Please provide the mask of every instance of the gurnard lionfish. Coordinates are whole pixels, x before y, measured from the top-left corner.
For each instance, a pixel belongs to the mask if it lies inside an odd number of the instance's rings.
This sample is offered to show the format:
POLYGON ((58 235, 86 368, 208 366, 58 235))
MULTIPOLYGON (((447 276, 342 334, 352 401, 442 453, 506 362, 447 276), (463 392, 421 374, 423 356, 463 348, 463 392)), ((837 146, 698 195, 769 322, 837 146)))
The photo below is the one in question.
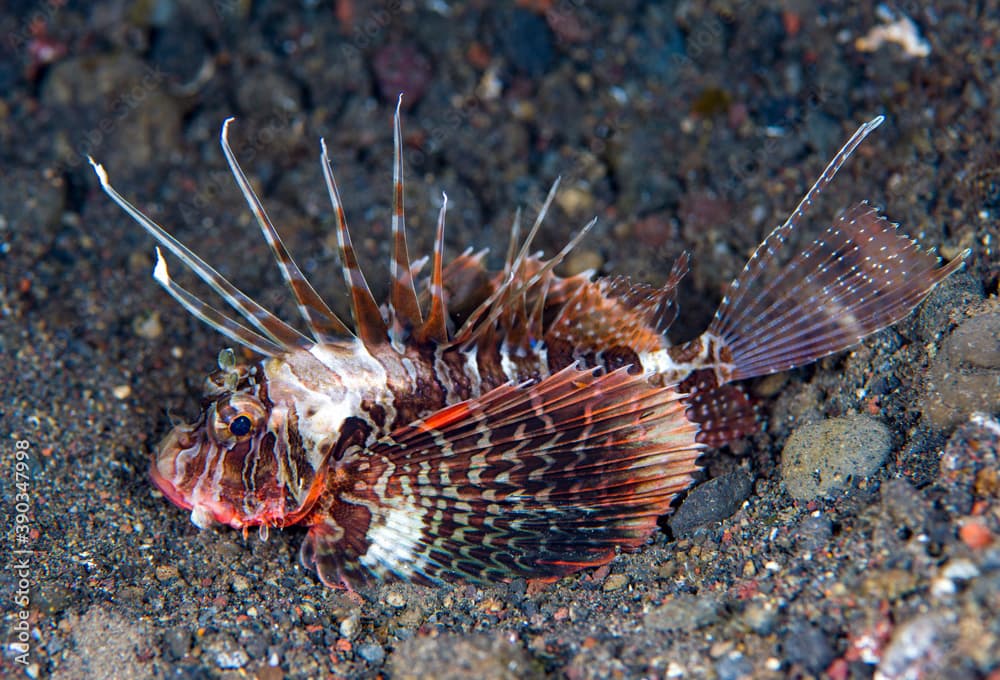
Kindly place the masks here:
POLYGON ((664 335, 676 315, 675 292, 689 261, 680 256, 662 288, 586 272, 563 279, 554 272, 592 223, 550 260, 529 251, 557 189, 554 185, 523 241, 516 221, 502 271, 486 271, 484 253, 469 250, 444 266, 443 241, 447 196, 442 199, 426 292, 415 292, 419 268, 408 257, 404 219, 400 115, 394 117, 394 180, 389 300, 379 307, 358 264, 325 143, 321 142, 321 164, 335 219, 342 274, 350 293, 353 329, 332 311, 295 265, 226 140, 231 118, 222 126, 221 148, 310 330, 308 337, 251 299, 112 188, 103 167, 91 161, 107 195, 226 301, 239 316, 219 311, 172 281, 158 247, 154 279, 193 315, 264 359, 240 363, 231 349, 219 354, 219 370, 206 379, 205 408, 196 422, 174 426, 156 450, 150 473, 157 487, 201 528, 217 522, 236 528, 309 527, 299 557, 326 585, 351 587, 374 575, 430 583, 456 579, 484 583, 521 577, 548 580, 611 561, 619 551, 635 551, 648 540, 676 496, 692 484, 701 452, 756 431, 758 421, 751 401, 735 382, 797 367, 845 349, 906 316, 940 282, 961 267, 967 252, 943 266, 864 201, 854 205, 786 265, 775 266, 781 246, 853 151, 884 119, 880 116, 861 126, 834 158, 788 219, 768 235, 730 286, 706 332, 691 342, 671 346, 664 335))

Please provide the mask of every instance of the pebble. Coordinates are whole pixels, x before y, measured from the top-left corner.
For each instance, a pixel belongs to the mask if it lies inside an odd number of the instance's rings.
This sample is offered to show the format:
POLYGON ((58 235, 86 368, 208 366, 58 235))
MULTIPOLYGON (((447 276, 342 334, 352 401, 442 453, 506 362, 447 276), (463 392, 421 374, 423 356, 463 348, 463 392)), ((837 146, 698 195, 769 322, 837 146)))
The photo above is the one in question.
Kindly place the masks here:
POLYGON ((921 615, 898 626, 883 653, 878 668, 878 673, 886 678, 937 677, 933 672, 936 668, 935 660, 944 659, 955 634, 948 631, 954 627, 949 615, 938 613, 931 613, 921 615))
POLYGON ((502 11, 498 13, 497 35, 499 39, 499 51, 516 70, 534 78, 541 76, 551 67, 554 57, 552 34, 544 19, 534 13, 519 8, 508 11, 502 11))
MULTIPOLYGON (((240 111, 266 112, 264 126, 276 126, 284 131, 280 121, 297 113, 302 109, 302 93, 297 84, 281 70, 267 64, 258 64, 246 71, 240 79, 236 92, 237 104, 240 111)), ((255 144, 262 145, 269 136, 263 131, 255 140, 255 144)), ((279 135, 287 139, 287 134, 279 135)))
POLYGON ((918 490, 905 479, 897 478, 889 480, 881 486, 881 505, 882 509, 898 528, 907 530, 912 534, 919 534, 925 531, 928 521, 928 509, 926 501, 922 498, 918 490))
POLYGON ((259 668, 255 671, 254 680, 283 680, 284 676, 284 672, 280 667, 268 665, 259 668))
POLYGON ((747 628, 760 635, 768 635, 772 633, 777 619, 777 609, 770 602, 752 603, 743 614, 743 621, 747 628))
POLYGON ((207 76, 213 72, 212 57, 208 50, 205 38, 202 32, 185 12, 179 10, 153 33, 153 38, 148 58, 151 63, 174 81, 179 94, 191 94, 196 86, 204 82, 207 76))
POLYGON ((420 606, 410 605, 396 617, 396 621, 401 628, 414 628, 418 626, 423 622, 424 616, 424 611, 420 606))
POLYGON ((417 636, 398 643, 389 658, 389 676, 397 680, 463 680, 472 677, 502 680, 532 679, 544 677, 542 664, 536 662, 510 633, 499 632, 491 634, 442 634, 436 637, 417 636))
POLYGON ((972 581, 979 577, 981 572, 973 562, 963 558, 956 558, 949 561, 940 571, 939 575, 934 580, 931 586, 931 593, 938 598, 954 595, 958 590, 958 583, 972 581))
POLYGON ((390 591, 385 598, 386 603, 393 607, 398 609, 406 606, 406 598, 400 593, 396 591, 390 591))
POLYGON ((891 449, 891 437, 888 428, 882 423, 867 416, 853 415, 801 426, 790 436, 783 449, 781 473, 788 493, 798 500, 811 500, 823 497, 848 485, 856 478, 865 478, 874 474, 881 468, 891 449))
POLYGON ((188 652, 191 646, 191 634, 186 628, 180 627, 174 627, 164 632, 162 640, 164 653, 167 657, 176 661, 182 659, 188 652))
POLYGON ((223 634, 205 638, 202 644, 202 648, 209 657, 214 659, 217 666, 223 669, 238 669, 244 667, 249 661, 249 655, 230 636, 223 634))
POLYGON ((670 528, 677 537, 688 536, 699 527, 726 519, 736 513, 752 491, 752 479, 748 470, 741 468, 730 473, 710 480, 692 489, 669 521, 670 528))
POLYGON ((972 519, 963 523, 959 529, 959 536, 964 543, 969 547, 973 549, 980 549, 985 548, 992 544, 994 540, 994 536, 988 527, 979 520, 972 519))
POLYGON ((560 208, 569 216, 578 218, 592 213, 594 209, 595 199, 592 193, 585 188, 578 186, 571 186, 559 191, 555 199, 560 208))
POLYGON ((803 518, 799 523, 794 533, 797 546, 807 552, 815 552, 820 550, 825 546, 832 536, 833 530, 833 524, 831 520, 820 512, 816 511, 803 518))
POLYGON ((249 660, 248 655, 241 649, 233 649, 233 650, 218 652, 215 657, 216 663, 220 668, 227 669, 236 669, 241 668, 247 664, 249 660))
POLYGON ((714 667, 719 680, 745 680, 753 677, 753 663, 741 653, 736 650, 727 654, 717 661, 714 667))
POLYGON ((679 229, 676 221, 669 213, 661 212, 646 216, 639 219, 631 226, 627 223, 621 223, 615 227, 615 235, 621 239, 629 239, 637 241, 639 245, 652 249, 659 249, 679 238, 679 229))
POLYGON ((365 643, 357 646, 357 654, 366 661, 373 665, 381 665, 385 659, 385 652, 381 645, 374 643, 365 643))
POLYGON ((152 313, 138 317, 133 322, 133 332, 138 336, 148 340, 152 340, 161 336, 163 332, 163 327, 159 312, 153 311, 152 313))
POLYGON ((618 574, 612 574, 604 581, 603 588, 604 592, 611 592, 619 590, 629 584, 629 577, 624 574, 616 573, 618 574))
POLYGON ((960 361, 976 367, 991 369, 1000 368, 1000 312, 995 312, 974 317, 965 321, 953 331, 946 342, 946 348, 960 361))
POLYGON ((706 235, 726 224, 733 218, 734 208, 730 202, 710 191, 694 191, 685 193, 681 196, 678 208, 678 218, 682 226, 683 233, 690 238, 699 239, 704 239, 706 235))
POLYGON ((921 407, 924 414, 935 427, 944 429, 966 420, 975 412, 1000 412, 1000 311, 977 316, 965 321, 946 338, 931 365, 921 407))
POLYGON ((381 95, 386 101, 395 102, 400 93, 404 93, 402 105, 405 110, 413 107, 424 95, 433 75, 433 69, 430 61, 416 46, 409 42, 401 43, 392 42, 378 49, 373 60, 373 69, 381 95))
MULTIPOLYGON (((66 197, 66 187, 60 182, 48 180, 36 169, 8 168, 4 172, 4 180, 0 185, 0 225, 24 225, 31 224, 33 229, 43 232, 56 228, 65 205, 66 197)), ((27 248, 41 248, 42 244, 33 244, 27 242, 18 247, 27 248)), ((42 257, 42 252, 28 251, 37 257, 42 257)))
POLYGON ((961 558, 957 558, 948 562, 942 570, 941 575, 946 578, 954 580, 969 581, 974 579, 980 575, 980 570, 974 563, 967 559, 961 558))
POLYGON ((354 638, 358 631, 359 625, 359 617, 356 612, 352 612, 350 615, 340 621, 339 628, 340 635, 349 640, 354 638))
POLYGON ((179 570, 175 565, 169 564, 164 564, 162 565, 158 565, 155 570, 156 579, 162 582, 179 577, 179 570))
POLYGON ((590 270, 595 271, 599 270, 603 266, 605 261, 603 256, 599 252, 592 250, 578 250, 570 254, 567 258, 564 265, 564 271, 567 276, 572 276, 590 270))
POLYGON ((234 574, 230 584, 233 591, 238 593, 247 591, 250 586, 249 580, 244 576, 240 574, 234 574))
POLYGON ((863 584, 864 592, 878 599, 883 599, 893 602, 917 590, 920 584, 919 575, 912 571, 903 569, 888 569, 874 571, 865 578, 863 584))
POLYGON ((679 202, 682 191, 680 183, 674 175, 665 171, 659 161, 663 150, 648 142, 660 134, 659 129, 638 125, 633 129, 622 131, 620 140, 609 148, 608 161, 612 173, 619 184, 618 209, 624 214, 645 214, 660 211, 679 202))
POLYGON ((753 387, 754 394, 764 399, 769 399, 777 395, 782 389, 788 381, 788 372, 780 372, 761 378, 753 387))
POLYGON ((127 176, 128 172, 150 166, 180 148, 182 113, 179 101, 165 93, 166 75, 154 66, 125 53, 108 53, 104 55, 89 54, 65 59, 53 65, 42 84, 41 98, 45 106, 66 117, 72 117, 74 133, 64 149, 60 149, 61 160, 72 167, 84 161, 82 154, 97 154, 114 178, 127 176))
POLYGON ((788 661, 804 668, 812 674, 818 675, 829 666, 835 656, 834 650, 831 646, 826 633, 819 628, 801 620, 790 622, 783 644, 784 653, 788 661))
POLYGON ((649 611, 644 618, 645 626, 654 630, 661 631, 676 630, 690 632, 715 623, 719 618, 721 606, 719 602, 711 596, 705 595, 695 596, 682 594, 649 611))

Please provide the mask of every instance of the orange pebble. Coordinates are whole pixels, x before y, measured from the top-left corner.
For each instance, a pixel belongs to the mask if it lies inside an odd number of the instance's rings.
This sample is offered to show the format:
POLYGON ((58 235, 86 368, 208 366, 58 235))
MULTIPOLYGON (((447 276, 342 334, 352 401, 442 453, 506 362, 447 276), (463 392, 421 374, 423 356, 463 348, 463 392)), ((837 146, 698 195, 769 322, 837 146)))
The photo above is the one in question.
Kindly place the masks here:
POLYGON ((802 20, 801 15, 792 11, 785 11, 782 17, 785 30, 790 36, 795 36, 800 31, 802 24, 802 20))
POLYGON ((994 541, 993 536, 990 530, 980 522, 971 521, 962 525, 959 530, 959 536, 964 543, 971 548, 976 549, 984 548, 990 545, 994 541))
POLYGON ((467 59, 473 67, 484 71, 489 65, 491 60, 491 55, 485 46, 477 42, 473 42, 468 48, 466 54, 467 59))

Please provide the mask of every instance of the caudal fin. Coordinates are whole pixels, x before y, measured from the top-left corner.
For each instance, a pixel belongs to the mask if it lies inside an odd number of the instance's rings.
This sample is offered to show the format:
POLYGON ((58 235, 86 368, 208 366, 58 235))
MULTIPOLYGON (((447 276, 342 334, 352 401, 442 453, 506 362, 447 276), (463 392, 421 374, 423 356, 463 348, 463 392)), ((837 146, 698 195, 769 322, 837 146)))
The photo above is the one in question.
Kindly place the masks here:
POLYGON ((774 373, 800 366, 855 345, 865 337, 902 319, 942 281, 962 266, 968 250, 940 268, 937 255, 924 251, 865 201, 852 206, 809 247, 778 269, 774 261, 777 247, 783 240, 782 234, 771 234, 733 283, 706 334, 719 343, 719 357, 726 380, 738 380, 774 373))

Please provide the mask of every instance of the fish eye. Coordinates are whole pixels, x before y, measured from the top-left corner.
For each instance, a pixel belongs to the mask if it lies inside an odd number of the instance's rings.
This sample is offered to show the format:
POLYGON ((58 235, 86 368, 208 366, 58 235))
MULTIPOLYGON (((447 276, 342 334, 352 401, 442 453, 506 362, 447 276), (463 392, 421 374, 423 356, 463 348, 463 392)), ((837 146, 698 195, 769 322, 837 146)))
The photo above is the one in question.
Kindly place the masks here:
POLYGON ((229 425, 229 429, 232 434, 237 437, 241 437, 249 434, 253 427, 253 423, 250 417, 244 414, 241 414, 234 419, 229 425))
POLYGON ((268 415, 267 409, 263 405, 255 396, 241 393, 236 393, 224 398, 214 404, 209 414, 209 431, 216 442, 223 444, 230 445, 243 440, 252 435, 267 421, 268 415))

